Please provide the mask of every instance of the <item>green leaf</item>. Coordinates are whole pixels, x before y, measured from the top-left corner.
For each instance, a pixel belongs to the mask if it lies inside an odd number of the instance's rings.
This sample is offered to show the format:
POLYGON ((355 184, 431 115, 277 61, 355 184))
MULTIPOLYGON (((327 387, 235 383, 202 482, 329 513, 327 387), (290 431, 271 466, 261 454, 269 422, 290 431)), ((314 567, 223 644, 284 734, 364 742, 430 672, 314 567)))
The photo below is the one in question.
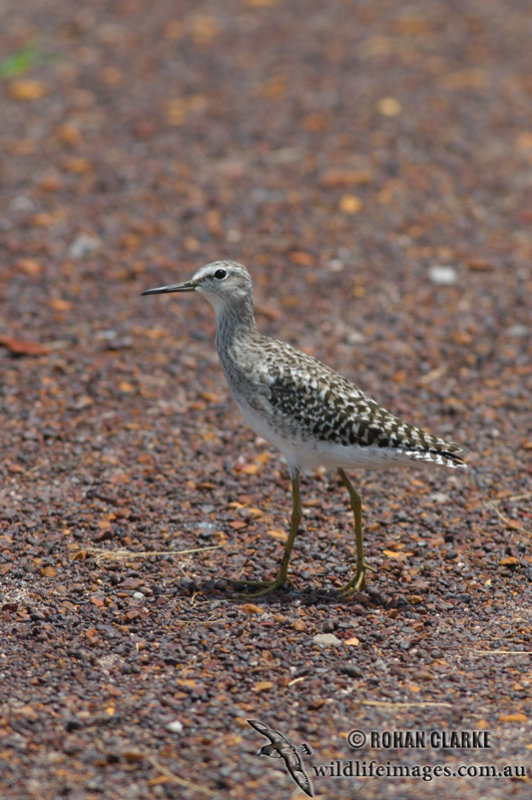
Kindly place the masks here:
POLYGON ((18 50, 1 61, 0 62, 0 80, 5 80, 21 76, 29 70, 39 61, 43 58, 42 54, 39 50, 35 42, 29 42, 18 50))

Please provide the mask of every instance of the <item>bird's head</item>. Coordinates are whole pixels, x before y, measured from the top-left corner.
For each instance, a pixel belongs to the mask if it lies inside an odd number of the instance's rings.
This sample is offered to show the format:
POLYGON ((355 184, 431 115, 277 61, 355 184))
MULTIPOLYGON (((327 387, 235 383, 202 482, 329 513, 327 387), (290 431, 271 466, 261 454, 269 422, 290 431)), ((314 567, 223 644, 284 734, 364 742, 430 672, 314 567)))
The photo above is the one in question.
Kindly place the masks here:
POLYGON ((252 299, 252 281, 247 269, 241 264, 231 261, 214 261, 202 267, 188 280, 184 282, 146 290, 142 295, 176 292, 188 292, 195 291, 205 296, 217 311, 230 304, 238 305, 241 300, 252 299))
POLYGON ((272 744, 268 744, 261 747, 261 750, 256 754, 259 756, 273 756, 278 757, 279 755, 275 747, 276 746, 272 744))

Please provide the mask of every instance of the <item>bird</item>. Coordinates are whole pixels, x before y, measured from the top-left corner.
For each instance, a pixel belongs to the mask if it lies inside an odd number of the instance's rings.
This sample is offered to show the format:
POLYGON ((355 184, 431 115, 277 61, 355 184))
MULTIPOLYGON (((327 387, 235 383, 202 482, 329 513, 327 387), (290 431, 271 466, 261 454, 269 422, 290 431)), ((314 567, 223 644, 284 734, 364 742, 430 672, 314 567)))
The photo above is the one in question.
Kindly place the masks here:
POLYGON ((302 516, 300 477, 303 471, 320 466, 335 469, 347 490, 354 521, 356 549, 356 568, 354 577, 339 589, 340 596, 346 597, 366 589, 368 565, 364 554, 361 499, 345 471, 351 468, 376 469, 434 464, 456 469, 467 468, 460 446, 402 420, 384 408, 349 380, 316 358, 296 349, 289 344, 263 335, 257 329, 254 313, 253 285, 250 273, 243 265, 231 260, 217 260, 199 268, 191 278, 183 282, 145 290, 142 295, 195 292, 210 302, 216 314, 216 330, 215 341, 222 369, 234 399, 246 422, 258 435, 272 443, 283 455, 288 467, 292 491, 292 508, 289 531, 280 565, 273 580, 234 581, 250 597, 260 597, 280 588, 287 582, 288 565, 302 516))
POLYGON ((278 758, 282 758, 289 773, 298 787, 310 797, 314 796, 312 784, 309 777, 304 770, 300 753, 311 755, 313 750, 305 743, 296 746, 285 736, 259 720, 248 719, 247 723, 268 739, 271 743, 263 746, 257 755, 278 758))

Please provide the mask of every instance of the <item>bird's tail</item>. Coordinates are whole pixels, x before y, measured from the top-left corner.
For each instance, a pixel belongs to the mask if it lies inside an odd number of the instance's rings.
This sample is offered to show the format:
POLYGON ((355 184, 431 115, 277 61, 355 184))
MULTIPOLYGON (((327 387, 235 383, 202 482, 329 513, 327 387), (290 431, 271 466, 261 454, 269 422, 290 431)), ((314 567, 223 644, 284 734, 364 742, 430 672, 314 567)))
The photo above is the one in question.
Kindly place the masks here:
POLYGON ((417 461, 434 463, 451 468, 468 468, 463 456, 464 451, 461 447, 452 442, 448 442, 424 431, 424 441, 422 446, 406 447, 404 450, 405 454, 413 460, 417 461))

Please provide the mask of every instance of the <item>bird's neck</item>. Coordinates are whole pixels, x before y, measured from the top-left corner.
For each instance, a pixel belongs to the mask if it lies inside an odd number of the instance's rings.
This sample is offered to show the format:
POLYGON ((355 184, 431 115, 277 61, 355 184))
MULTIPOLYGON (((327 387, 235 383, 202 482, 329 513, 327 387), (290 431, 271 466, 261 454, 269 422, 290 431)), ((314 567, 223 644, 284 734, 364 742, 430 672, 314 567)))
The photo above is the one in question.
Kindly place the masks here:
POLYGON ((255 335, 257 331, 254 316, 253 303, 252 299, 245 297, 229 306, 225 305, 216 309, 216 343, 219 353, 227 349, 236 338, 242 338, 255 335))

